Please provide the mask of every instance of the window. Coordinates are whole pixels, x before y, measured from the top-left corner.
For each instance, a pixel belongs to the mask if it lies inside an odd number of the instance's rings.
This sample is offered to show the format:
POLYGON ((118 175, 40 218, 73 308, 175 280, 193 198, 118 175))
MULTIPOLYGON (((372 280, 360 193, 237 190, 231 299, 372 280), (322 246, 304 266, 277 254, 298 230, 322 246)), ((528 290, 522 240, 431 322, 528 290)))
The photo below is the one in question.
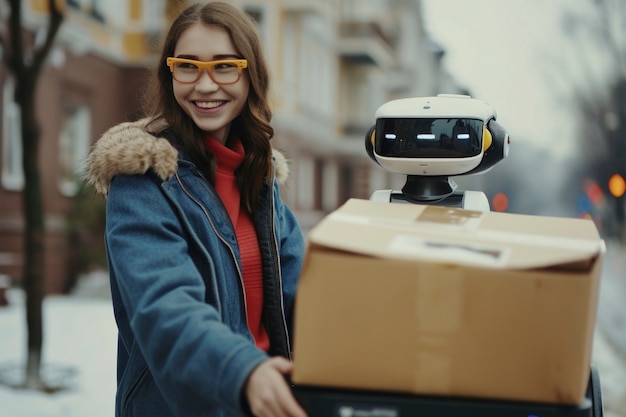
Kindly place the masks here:
POLYGON ((75 195, 78 191, 80 182, 79 175, 84 169, 84 164, 88 153, 91 140, 91 116, 88 108, 84 105, 67 107, 64 113, 64 119, 59 137, 59 160, 60 168, 59 189, 62 194, 69 197, 75 195))
POLYGON ((21 191, 24 186, 24 179, 22 165, 21 116, 21 112, 20 108, 14 100, 15 85, 13 78, 8 78, 3 89, 3 110, 2 153, 2 185, 6 190, 21 191))

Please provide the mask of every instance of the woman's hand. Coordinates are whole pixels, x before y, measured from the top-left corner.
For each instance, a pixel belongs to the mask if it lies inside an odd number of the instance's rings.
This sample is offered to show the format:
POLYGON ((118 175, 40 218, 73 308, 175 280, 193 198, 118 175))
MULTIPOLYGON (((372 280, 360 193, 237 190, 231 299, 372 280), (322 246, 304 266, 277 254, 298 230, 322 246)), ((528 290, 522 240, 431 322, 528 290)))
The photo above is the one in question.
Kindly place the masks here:
POLYGON ((257 417, 307 417, 306 413, 295 399, 287 382, 285 376, 291 374, 292 370, 292 365, 290 361, 282 357, 273 357, 261 363, 250 375, 246 384, 245 391, 251 411, 257 417))

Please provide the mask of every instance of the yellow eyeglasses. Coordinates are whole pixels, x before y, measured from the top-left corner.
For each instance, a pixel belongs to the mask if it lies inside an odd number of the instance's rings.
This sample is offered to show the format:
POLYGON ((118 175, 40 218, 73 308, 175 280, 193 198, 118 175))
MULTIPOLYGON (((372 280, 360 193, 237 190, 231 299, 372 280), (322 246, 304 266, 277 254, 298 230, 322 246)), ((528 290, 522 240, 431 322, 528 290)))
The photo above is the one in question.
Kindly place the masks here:
POLYGON ((200 79, 203 70, 206 70, 209 76, 215 84, 226 85, 233 84, 239 81, 243 69, 247 68, 248 63, 246 59, 233 59, 210 61, 199 61, 190 59, 171 57, 167 57, 166 62, 175 80, 181 83, 194 83, 200 79))

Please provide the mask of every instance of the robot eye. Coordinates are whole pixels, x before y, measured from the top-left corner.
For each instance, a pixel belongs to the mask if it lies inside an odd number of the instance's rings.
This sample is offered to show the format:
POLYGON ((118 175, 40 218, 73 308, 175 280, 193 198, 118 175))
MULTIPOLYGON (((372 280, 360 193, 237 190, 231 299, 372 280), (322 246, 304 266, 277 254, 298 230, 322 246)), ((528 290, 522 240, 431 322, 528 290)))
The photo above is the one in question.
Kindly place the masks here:
POLYGON ((419 134, 415 137, 419 140, 436 140, 436 135, 432 134, 419 134))

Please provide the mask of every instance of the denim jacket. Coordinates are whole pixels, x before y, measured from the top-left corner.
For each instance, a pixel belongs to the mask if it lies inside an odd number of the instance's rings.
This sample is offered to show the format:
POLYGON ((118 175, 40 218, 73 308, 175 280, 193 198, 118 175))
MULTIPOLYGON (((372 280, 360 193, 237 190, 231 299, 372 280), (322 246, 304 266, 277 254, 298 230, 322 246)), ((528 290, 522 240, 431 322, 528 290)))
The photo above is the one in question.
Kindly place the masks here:
POLYGON ((170 141, 147 133, 144 121, 119 125, 106 132, 96 143, 89 156, 88 181, 107 197, 107 214, 105 238, 115 319, 119 330, 115 417, 181 417, 243 415, 247 414, 247 405, 243 399, 243 387, 252 370, 270 355, 290 356, 290 339, 294 298, 304 250, 304 239, 296 218, 280 198, 278 178, 285 176, 286 160, 274 150, 275 178, 268 182, 260 197, 254 216, 263 262, 264 317, 271 345, 269 354, 256 348, 247 326, 240 255, 234 230, 226 210, 212 185, 206 181, 197 168, 171 145, 170 141))

